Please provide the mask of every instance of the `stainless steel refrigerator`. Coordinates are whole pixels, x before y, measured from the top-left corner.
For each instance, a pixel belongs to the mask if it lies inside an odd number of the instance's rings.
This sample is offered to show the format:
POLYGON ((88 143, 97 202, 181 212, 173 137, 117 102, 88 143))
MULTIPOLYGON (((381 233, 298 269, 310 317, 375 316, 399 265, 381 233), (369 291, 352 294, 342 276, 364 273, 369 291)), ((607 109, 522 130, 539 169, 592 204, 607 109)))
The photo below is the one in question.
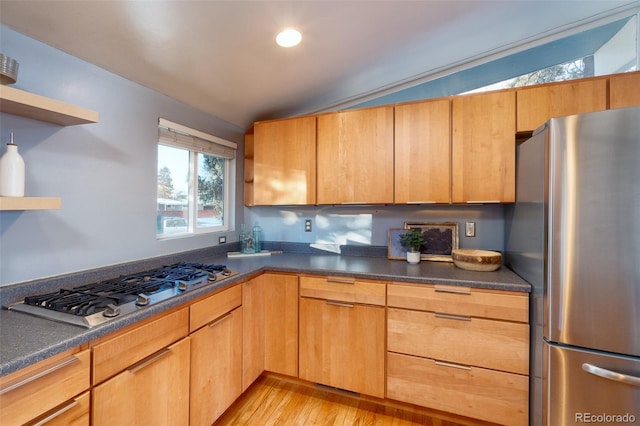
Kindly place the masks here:
POLYGON ((580 424, 640 424, 640 106, 551 119, 517 148, 517 201, 505 210, 505 264, 532 285, 531 306, 531 364, 530 423, 534 426, 543 425, 556 426, 580 424))

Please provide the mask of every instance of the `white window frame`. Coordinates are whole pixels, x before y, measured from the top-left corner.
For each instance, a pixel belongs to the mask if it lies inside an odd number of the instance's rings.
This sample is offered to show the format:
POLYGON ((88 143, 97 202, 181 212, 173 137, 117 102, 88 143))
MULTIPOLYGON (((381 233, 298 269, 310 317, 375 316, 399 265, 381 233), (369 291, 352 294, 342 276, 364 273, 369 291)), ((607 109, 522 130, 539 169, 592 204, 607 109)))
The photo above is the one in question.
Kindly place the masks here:
POLYGON ((232 142, 159 117, 159 128, 158 146, 162 145, 175 148, 187 150, 189 154, 188 214, 188 228, 186 232, 165 234, 155 234, 158 240, 204 234, 225 232, 231 229, 232 219, 235 214, 235 198, 236 186, 235 177, 237 144, 232 142), (197 210, 198 195, 196 190, 198 182, 197 163, 197 156, 201 153, 225 158, 224 185, 224 195, 223 219, 221 226, 205 227, 198 228, 197 223, 197 210))

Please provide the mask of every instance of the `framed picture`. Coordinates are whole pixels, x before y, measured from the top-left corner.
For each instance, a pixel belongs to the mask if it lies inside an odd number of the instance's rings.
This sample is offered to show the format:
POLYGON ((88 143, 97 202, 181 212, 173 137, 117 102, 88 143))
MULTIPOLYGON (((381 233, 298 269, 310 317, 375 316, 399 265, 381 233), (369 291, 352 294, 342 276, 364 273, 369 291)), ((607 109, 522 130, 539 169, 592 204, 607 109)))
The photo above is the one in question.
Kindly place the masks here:
POLYGON ((400 236, 407 232, 407 229, 388 229, 388 259, 397 260, 406 260, 406 255, 407 251, 400 243, 400 236))
POLYGON ((437 223, 423 223, 405 222, 405 229, 418 229, 423 235, 426 242, 421 248, 421 259, 433 261, 443 261, 452 262, 451 254, 453 249, 458 249, 458 224, 453 222, 437 223))

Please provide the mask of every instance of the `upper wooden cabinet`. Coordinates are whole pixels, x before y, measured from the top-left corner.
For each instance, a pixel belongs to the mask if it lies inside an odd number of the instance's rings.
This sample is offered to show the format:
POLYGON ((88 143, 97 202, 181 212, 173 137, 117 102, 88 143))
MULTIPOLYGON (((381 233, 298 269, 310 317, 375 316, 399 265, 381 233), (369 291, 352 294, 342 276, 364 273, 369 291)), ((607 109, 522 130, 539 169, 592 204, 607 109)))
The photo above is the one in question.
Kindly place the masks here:
POLYGON ((517 95, 517 132, 525 132, 534 130, 551 118, 596 111, 607 109, 607 78, 596 78, 553 83, 522 88, 516 90, 517 95))
POLYGON ((372 204, 393 203, 394 110, 392 105, 326 114, 318 116, 317 143, 317 204, 372 204))
POLYGON ((609 77, 610 90, 609 95, 609 104, 611 109, 627 107, 640 105, 640 71, 636 72, 621 74, 609 77))
POLYGON ((395 105, 395 203, 449 203, 451 183, 450 174, 451 135, 450 126, 450 98, 428 101, 395 105))
POLYGON ((245 154, 245 161, 249 166, 245 172, 245 181, 253 183, 252 187, 253 191, 252 198, 247 205, 301 205, 316 204, 316 116, 307 116, 297 118, 255 123, 253 141, 253 155, 245 154))
POLYGON ((452 101, 452 121, 453 125, 452 146, 452 203, 515 202, 515 91, 507 90, 455 97, 452 101))

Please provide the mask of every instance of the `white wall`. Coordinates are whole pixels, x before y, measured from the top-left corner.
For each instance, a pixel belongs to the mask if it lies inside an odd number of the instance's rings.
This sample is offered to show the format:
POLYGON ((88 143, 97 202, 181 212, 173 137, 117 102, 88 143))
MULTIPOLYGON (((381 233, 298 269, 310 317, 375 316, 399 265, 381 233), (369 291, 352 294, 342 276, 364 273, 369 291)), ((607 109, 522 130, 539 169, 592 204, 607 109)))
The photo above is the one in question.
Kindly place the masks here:
MULTIPOLYGON (((205 247, 217 244, 217 236, 202 236, 158 241, 155 236, 157 124, 160 117, 242 144, 244 130, 64 53, 2 26, 0 30, 0 51, 19 62, 18 82, 13 87, 94 110, 100 114, 100 123, 65 127, 0 113, 0 139, 3 153, 11 131, 26 163, 26 196, 61 196, 62 210, 0 212, 0 285, 8 284, 205 247)), ((237 167, 237 180, 242 183, 242 167, 237 167)), ((237 221, 241 221, 243 211, 239 207, 236 212, 237 221)))

